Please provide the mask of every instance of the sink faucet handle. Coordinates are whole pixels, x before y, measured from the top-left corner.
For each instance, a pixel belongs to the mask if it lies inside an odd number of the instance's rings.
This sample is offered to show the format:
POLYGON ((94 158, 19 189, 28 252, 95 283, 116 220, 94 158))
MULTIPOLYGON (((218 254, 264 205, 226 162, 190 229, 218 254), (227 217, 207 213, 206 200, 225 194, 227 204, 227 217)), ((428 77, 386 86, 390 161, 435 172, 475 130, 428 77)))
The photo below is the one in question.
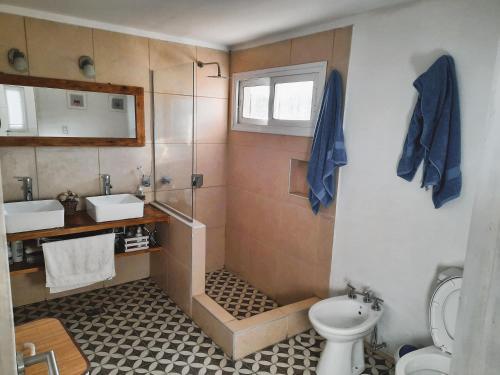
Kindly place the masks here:
POLYGON ((14 179, 16 179, 21 182, 26 181, 32 180, 31 179, 31 177, 27 176, 14 176, 14 179))

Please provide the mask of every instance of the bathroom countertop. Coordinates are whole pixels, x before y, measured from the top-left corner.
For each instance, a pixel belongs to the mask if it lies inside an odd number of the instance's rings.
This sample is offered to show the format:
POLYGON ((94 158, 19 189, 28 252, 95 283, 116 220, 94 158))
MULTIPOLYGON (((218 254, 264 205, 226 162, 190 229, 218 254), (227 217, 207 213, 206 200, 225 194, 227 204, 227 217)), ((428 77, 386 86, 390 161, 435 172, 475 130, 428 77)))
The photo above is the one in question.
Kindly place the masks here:
MULTIPOLYGON (((87 359, 59 319, 51 318, 44 318, 23 324, 15 327, 16 345, 16 350, 28 355, 27 351, 22 349, 23 343, 30 342, 34 343, 36 348, 36 352, 40 353, 52 350, 54 351, 60 375, 79 375, 86 374, 89 369, 90 365, 87 359)), ((38 364, 26 368, 25 375, 47 375, 47 364, 38 364)))

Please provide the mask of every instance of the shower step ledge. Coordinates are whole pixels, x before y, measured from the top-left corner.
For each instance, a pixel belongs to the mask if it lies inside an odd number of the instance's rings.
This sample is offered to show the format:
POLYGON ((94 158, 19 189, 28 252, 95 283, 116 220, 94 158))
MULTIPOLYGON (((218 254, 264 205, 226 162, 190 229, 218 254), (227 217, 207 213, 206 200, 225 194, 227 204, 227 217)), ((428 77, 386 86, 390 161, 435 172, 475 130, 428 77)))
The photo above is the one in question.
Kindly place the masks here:
POLYGON ((321 299, 313 297, 240 320, 236 319, 215 301, 206 294, 201 294, 193 297, 192 312, 192 318, 201 328, 209 336, 222 348, 224 352, 235 360, 240 359, 252 353, 308 330, 311 326, 308 317, 308 309, 321 299))

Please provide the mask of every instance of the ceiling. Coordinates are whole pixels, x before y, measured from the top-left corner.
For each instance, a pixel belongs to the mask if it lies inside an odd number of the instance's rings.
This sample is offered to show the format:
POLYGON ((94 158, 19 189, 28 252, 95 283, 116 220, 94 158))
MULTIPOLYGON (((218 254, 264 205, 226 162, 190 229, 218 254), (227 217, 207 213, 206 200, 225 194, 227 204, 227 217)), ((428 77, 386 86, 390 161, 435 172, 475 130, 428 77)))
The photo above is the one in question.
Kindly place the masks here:
POLYGON ((273 35, 327 22, 342 17, 378 8, 407 2, 412 0, 0 0, 0 11, 34 16, 51 19, 58 15, 74 17, 129 28, 152 33, 162 34, 164 39, 170 39, 195 43, 200 42, 226 48, 273 35), (49 13, 36 13, 35 10, 49 13), (28 13, 23 8, 31 9, 28 13))

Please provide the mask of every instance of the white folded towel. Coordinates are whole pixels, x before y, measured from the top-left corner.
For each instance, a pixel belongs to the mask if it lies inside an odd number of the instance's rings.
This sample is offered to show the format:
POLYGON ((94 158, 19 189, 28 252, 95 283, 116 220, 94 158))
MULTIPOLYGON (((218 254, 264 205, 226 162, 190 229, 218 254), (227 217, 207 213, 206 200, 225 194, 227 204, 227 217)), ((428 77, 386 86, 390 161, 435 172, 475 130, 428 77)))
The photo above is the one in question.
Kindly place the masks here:
POLYGON ((46 286, 50 288, 50 293, 56 293, 86 286, 100 281, 112 279, 115 275, 114 251, 115 233, 107 234, 88 237, 44 243, 43 248, 46 276, 46 286))

